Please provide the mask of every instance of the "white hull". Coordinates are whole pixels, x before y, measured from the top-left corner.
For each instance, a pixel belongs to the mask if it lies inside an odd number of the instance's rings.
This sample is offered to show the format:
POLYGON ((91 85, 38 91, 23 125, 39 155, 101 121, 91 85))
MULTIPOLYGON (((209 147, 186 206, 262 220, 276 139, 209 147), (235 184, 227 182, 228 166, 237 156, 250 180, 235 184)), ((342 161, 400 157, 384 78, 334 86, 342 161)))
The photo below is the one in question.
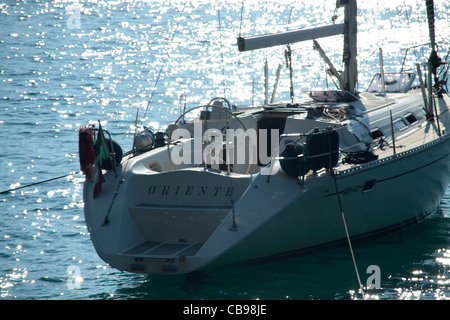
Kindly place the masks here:
MULTIPOLYGON (((450 173, 450 162, 449 156, 450 140, 448 136, 441 141, 412 155, 400 156, 378 166, 369 166, 352 173, 348 173, 338 177, 337 181, 349 234, 352 239, 361 239, 376 236, 409 226, 422 220, 436 209, 449 181, 450 173), (376 177, 376 186, 371 192, 363 193, 363 185, 376 177)), ((297 197, 291 204, 260 225, 258 229, 218 259, 217 264, 244 261, 250 258, 254 259, 289 254, 341 244, 347 244, 346 234, 333 180, 330 176, 326 181, 297 197)))
MULTIPOLYGON (((148 273, 183 273, 304 251, 338 244, 346 241, 346 235, 333 177, 325 170, 307 176, 303 186, 294 178, 284 173, 277 160, 272 167, 272 175, 253 174, 233 174, 194 167, 160 172, 149 170, 148 165, 157 160, 163 165, 167 160, 167 148, 161 148, 133 158, 119 166, 116 174, 112 171, 106 173, 102 192, 97 199, 92 200, 93 182, 86 181, 84 190, 85 212, 86 222, 95 247, 100 257, 119 270, 148 273), (103 225, 110 206, 109 224, 103 225), (236 225, 233 229, 233 215, 236 225), (118 196, 113 200, 116 190, 118 196)), ((448 133, 440 137, 425 124, 416 130, 416 136, 428 132, 428 142, 369 163, 337 171, 336 180, 349 233, 353 239, 369 237, 395 230, 420 221, 435 210, 449 182, 450 164, 449 158, 450 142, 448 133)), ((446 120, 448 112, 441 115, 441 121, 446 120)))

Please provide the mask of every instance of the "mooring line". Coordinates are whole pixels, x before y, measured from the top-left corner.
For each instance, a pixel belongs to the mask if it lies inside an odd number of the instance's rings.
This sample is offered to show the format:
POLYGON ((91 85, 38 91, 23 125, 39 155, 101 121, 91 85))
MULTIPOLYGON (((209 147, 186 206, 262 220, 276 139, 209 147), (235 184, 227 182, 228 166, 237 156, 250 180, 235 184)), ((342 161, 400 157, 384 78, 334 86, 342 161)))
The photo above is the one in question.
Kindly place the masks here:
POLYGON ((26 185, 11 189, 3 191, 0 192, 0 194, 3 194, 7 193, 21 189, 48 182, 52 181, 73 175, 81 173, 82 172, 71 172, 71 173, 64 175, 41 181, 34 183, 26 185))
POLYGON ((362 284, 360 278, 357 266, 356 261, 352 247, 352 246, 347 226, 344 212, 338 188, 336 179, 335 174, 333 171, 331 174, 333 178, 335 186, 337 196, 343 222, 349 247, 353 263, 360 289, 363 298, 364 300, 364 293, 362 284))

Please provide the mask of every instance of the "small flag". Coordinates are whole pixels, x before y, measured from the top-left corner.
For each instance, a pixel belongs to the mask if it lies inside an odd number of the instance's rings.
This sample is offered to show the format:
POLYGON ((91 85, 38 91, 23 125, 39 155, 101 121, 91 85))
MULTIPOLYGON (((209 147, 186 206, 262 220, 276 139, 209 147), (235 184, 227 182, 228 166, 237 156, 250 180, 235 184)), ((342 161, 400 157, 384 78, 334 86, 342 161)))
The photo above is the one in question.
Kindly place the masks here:
POLYGON ((102 189, 102 184, 105 180, 102 173, 102 163, 108 160, 108 154, 107 147, 104 142, 103 131, 99 121, 99 129, 96 142, 94 147, 95 153, 95 160, 93 178, 94 184, 94 189, 93 198, 95 199, 98 195, 102 189))

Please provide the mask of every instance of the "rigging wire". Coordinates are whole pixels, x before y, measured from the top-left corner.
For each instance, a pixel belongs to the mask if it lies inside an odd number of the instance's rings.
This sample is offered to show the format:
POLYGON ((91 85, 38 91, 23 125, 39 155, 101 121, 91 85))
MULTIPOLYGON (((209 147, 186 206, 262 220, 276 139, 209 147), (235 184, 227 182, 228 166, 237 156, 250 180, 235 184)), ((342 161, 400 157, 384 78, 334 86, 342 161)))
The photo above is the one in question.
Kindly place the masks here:
POLYGON ((222 82, 224 93, 223 93, 225 98, 226 97, 226 93, 225 76, 225 67, 223 51, 223 41, 222 36, 221 21, 220 10, 217 10, 218 18, 219 35, 220 39, 220 50, 222 66, 222 82))
MULTIPOLYGON (((125 181, 123 177, 128 165, 129 161, 132 157, 128 157, 125 162, 124 170, 123 168, 122 172, 121 177, 117 186, 107 212, 104 218, 104 223, 103 221, 102 227, 109 225, 109 216, 111 212, 113 205, 118 194, 118 191, 123 182, 125 181)), ((143 116, 141 120, 141 124, 143 123, 155 92, 163 70, 167 65, 170 55, 170 47, 168 47, 166 53, 163 63, 160 69, 152 92, 150 96, 143 116)), ((169 42, 170 45, 172 43, 179 26, 181 19, 179 18, 183 15, 186 5, 186 1, 185 1, 180 12, 178 20, 169 42)), ((136 134, 136 130, 137 126, 138 118, 139 107, 138 106, 136 117, 136 121, 135 136, 136 134)))
MULTIPOLYGON (((419 57, 417 56, 417 52, 416 47, 419 45, 416 45, 415 41, 415 37, 413 36, 413 32, 411 28, 411 22, 410 17, 406 8, 406 0, 404 0, 403 4, 405 16, 406 16, 408 27, 409 25, 409 30, 411 35, 411 39, 414 45, 412 48, 414 48, 414 53, 417 62, 419 61, 419 57)), ((403 62, 401 72, 402 72, 408 51, 410 49, 409 47, 405 53, 404 61, 403 62)))
POLYGON ((240 18, 239 33, 239 39, 241 36, 242 26, 243 22, 243 18, 244 4, 244 0, 243 0, 241 6, 240 18))
MULTIPOLYGON (((143 116, 141 122, 142 123, 145 118, 146 115, 152 100, 154 94, 156 90, 163 70, 167 65, 170 55, 170 45, 167 49, 165 57, 163 61, 163 64, 160 69, 154 86, 150 96, 143 116)), ((177 23, 170 39, 169 44, 171 44, 172 43, 179 26, 181 19, 178 19, 177 23)), ((179 18, 183 15, 186 5, 186 0, 183 4, 182 8, 180 11, 179 18)))
MULTIPOLYGON (((411 32, 411 23, 407 8, 406 1, 404 0, 403 5, 399 7, 397 11, 390 20, 390 30, 394 29, 395 25, 394 21, 397 19, 401 18, 401 15, 405 15, 406 17, 410 32, 411 32)), ((385 42, 389 42, 389 38, 391 34, 391 33, 388 32, 383 38, 377 41, 377 45, 375 49, 368 55, 370 57, 374 55, 378 54, 378 48, 385 46, 385 42)), ((415 38, 417 38, 417 35, 413 36, 412 37, 412 43, 416 43, 414 39, 415 38)), ((420 30, 420 35, 422 34, 422 30, 420 30)), ((415 46, 415 45, 411 47, 410 48, 416 47, 415 46)), ((417 55, 415 51, 416 57, 417 59, 417 55)), ((419 23, 419 27, 421 26, 419 23)))

